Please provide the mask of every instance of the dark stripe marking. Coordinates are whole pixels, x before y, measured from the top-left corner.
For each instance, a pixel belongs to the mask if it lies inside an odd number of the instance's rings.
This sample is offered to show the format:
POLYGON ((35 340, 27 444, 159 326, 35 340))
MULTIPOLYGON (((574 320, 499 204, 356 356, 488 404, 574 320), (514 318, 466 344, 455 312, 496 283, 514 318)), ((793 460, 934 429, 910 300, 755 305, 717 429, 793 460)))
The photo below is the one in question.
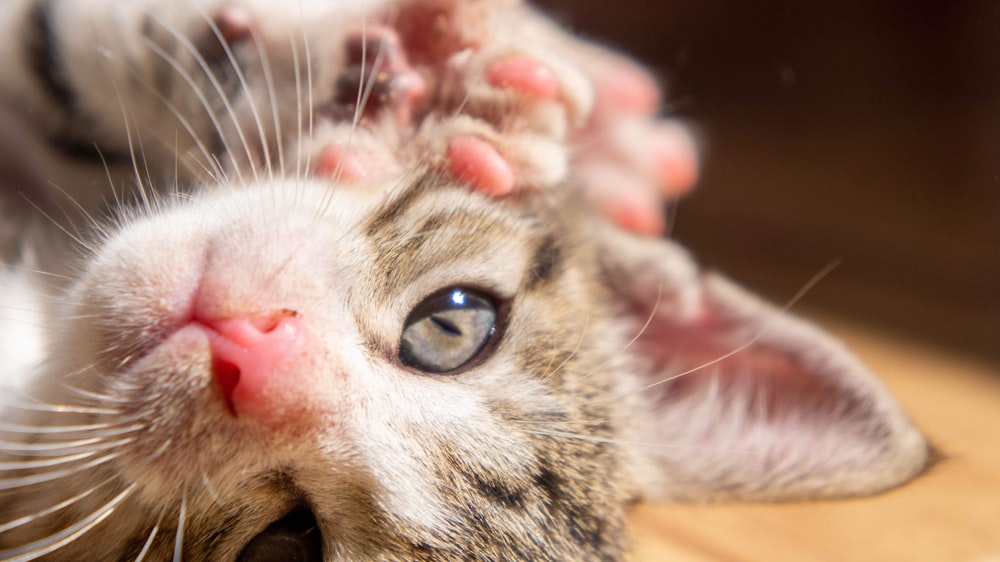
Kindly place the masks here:
POLYGON ((531 260, 525 281, 526 288, 533 289, 552 281, 560 270, 564 259, 563 251, 554 234, 548 234, 538 246, 531 260))
POLYGON ((51 14, 55 0, 41 0, 32 8, 29 18, 26 36, 24 40, 24 47, 29 66, 40 83, 54 101, 71 113, 76 105, 76 96, 62 69, 61 58, 57 50, 58 42, 51 24, 51 14))
POLYGON ((406 188, 404 192, 386 205, 381 211, 368 222, 365 229, 367 236, 374 238, 389 226, 393 226, 400 217, 418 200, 418 196, 424 192, 424 188, 428 181, 427 175, 425 175, 406 188))

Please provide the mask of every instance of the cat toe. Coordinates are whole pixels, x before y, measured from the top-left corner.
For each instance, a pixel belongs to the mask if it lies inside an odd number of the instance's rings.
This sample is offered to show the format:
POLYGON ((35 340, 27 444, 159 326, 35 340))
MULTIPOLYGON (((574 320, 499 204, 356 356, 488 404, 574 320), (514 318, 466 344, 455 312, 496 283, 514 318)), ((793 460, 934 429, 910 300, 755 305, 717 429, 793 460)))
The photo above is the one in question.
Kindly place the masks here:
POLYGON ((513 55, 506 57, 500 58, 487 65, 486 72, 487 79, 494 87, 512 89, 537 100, 550 100, 556 98, 559 94, 559 86, 557 78, 550 68, 542 63, 532 58, 519 55, 513 55))
POLYGON ((368 162, 352 147, 341 144, 332 144, 320 150, 317 159, 315 170, 316 175, 339 182, 356 183, 369 178, 371 174, 368 162))
POLYGON ((457 179, 474 190, 493 197, 501 197, 509 194, 513 191, 515 183, 514 171, 511 165, 497 149, 486 141, 472 136, 460 136, 453 138, 448 148, 446 157, 450 171, 457 179))

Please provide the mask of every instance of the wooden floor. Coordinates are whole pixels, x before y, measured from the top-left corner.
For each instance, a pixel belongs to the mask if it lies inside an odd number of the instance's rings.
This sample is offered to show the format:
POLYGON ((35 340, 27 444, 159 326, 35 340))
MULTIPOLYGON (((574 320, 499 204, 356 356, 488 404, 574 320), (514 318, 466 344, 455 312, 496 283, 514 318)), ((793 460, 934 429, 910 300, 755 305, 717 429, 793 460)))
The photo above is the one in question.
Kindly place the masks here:
POLYGON ((1000 371, 992 366, 866 330, 834 324, 827 324, 881 375, 946 458, 924 476, 901 488, 873 498, 801 504, 769 505, 693 505, 641 506, 633 515, 636 561, 863 561, 1000 562, 1000 371))

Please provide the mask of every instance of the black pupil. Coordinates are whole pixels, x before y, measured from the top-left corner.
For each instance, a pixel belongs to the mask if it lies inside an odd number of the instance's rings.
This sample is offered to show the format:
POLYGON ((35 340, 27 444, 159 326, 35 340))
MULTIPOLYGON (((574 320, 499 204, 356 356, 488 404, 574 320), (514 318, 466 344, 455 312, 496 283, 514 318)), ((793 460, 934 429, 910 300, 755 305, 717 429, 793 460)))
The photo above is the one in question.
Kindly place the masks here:
POLYGON ((498 314, 494 300, 488 296, 472 289, 452 287, 432 294, 415 307, 406 320, 400 343, 400 359, 405 364, 425 372, 438 374, 455 370, 465 365, 478 356, 495 333, 498 314))
POLYGON ((307 507, 297 508, 281 519, 273 523, 249 542, 237 558, 238 562, 323 562, 322 539, 315 517, 307 507))

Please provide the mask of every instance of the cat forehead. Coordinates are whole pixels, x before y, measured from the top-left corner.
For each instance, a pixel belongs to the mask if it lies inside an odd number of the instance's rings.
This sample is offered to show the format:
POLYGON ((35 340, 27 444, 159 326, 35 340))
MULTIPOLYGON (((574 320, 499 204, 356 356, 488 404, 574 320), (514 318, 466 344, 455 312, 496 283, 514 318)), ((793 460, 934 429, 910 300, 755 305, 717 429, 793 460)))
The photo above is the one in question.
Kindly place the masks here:
POLYGON ((368 185, 345 185, 327 181, 276 179, 245 187, 221 190, 216 187, 205 191, 192 208, 183 207, 163 218, 154 215, 152 222, 187 223, 205 235, 227 238, 232 242, 242 236, 259 237, 261 229, 282 230, 281 225, 310 245, 324 244, 330 259, 347 261, 359 273, 379 275, 387 290, 451 268, 461 269, 468 280, 485 282, 509 293, 516 291, 525 269, 546 269, 539 264, 549 259, 556 241, 567 236, 567 229, 534 197, 494 199, 441 179, 437 174, 428 173, 411 178, 368 185))

